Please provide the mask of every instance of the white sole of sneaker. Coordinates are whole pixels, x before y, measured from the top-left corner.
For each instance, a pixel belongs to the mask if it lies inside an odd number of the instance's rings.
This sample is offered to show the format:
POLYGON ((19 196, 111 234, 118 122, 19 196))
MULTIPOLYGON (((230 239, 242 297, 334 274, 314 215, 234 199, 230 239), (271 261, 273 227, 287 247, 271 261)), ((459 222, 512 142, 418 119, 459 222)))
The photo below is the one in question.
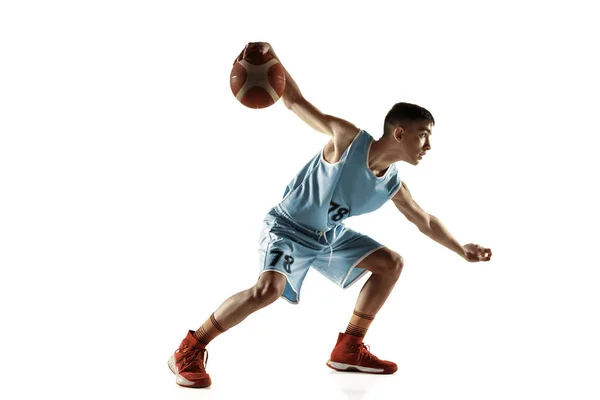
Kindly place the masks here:
POLYGON ((176 383, 181 386, 193 387, 195 384, 195 382, 192 382, 184 378, 180 375, 178 374, 178 370, 175 364, 175 361, 174 356, 171 356, 168 361, 168 364, 169 368, 172 372, 172 373, 176 375, 176 383))
POLYGON ((329 367, 338 371, 350 371, 370 373, 383 373, 385 369, 381 368, 372 368, 336 362, 330 360, 326 363, 329 367))

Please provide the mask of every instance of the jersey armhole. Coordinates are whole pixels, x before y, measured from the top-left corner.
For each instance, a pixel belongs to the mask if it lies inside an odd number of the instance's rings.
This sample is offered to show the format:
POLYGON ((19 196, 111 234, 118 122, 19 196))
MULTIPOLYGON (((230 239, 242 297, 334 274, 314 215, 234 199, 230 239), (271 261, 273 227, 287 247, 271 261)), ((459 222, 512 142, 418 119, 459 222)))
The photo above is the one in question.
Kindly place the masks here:
POLYGON ((346 159, 354 143, 356 142, 363 132, 365 133, 367 132, 361 129, 360 129, 351 142, 342 154, 340 158, 337 162, 333 163, 328 162, 324 157, 324 152, 325 146, 321 149, 320 156, 320 161, 326 165, 331 166, 339 165, 338 164, 346 159))

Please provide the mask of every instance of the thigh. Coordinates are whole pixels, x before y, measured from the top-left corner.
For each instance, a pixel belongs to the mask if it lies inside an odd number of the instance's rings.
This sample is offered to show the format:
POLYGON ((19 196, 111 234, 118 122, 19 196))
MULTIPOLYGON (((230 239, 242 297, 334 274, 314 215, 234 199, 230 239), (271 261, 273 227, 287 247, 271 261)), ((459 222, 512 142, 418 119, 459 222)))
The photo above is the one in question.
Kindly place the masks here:
POLYGON ((313 263, 313 268, 323 275, 331 281, 341 287, 346 288, 363 276, 369 270, 364 267, 363 261, 380 249, 385 248, 383 245, 370 237, 346 227, 334 237, 330 250, 320 254, 313 263))
POLYGON ((318 251, 302 244, 294 238, 294 232, 289 229, 284 225, 279 223, 273 219, 266 219, 261 234, 259 244, 259 265, 261 270, 261 274, 268 271, 273 271, 285 276, 287 280, 286 288, 284 291, 283 296, 292 303, 298 303, 302 284, 313 262, 317 255, 318 251))

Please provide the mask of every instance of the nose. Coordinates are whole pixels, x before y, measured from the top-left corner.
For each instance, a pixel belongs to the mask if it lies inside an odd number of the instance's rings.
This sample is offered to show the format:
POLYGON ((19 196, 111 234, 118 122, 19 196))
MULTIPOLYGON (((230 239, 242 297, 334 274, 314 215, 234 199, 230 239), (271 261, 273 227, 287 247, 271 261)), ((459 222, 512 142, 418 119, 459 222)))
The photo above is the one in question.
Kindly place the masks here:
POLYGON ((424 148, 425 151, 427 151, 431 149, 431 146, 429 141, 428 139, 425 143, 424 148))

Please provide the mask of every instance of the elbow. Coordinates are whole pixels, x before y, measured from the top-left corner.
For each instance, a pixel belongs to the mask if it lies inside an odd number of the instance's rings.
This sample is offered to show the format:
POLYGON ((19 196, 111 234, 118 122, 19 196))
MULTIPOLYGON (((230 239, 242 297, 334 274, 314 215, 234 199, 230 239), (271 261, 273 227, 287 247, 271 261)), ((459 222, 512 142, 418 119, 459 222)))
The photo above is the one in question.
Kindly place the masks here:
POLYGON ((422 224, 417 226, 419 230, 419 231, 428 236, 430 236, 433 231, 432 230, 431 226, 427 224, 422 224))
POLYGON ((432 218, 428 217, 418 221, 417 226, 420 231, 425 234, 429 236, 433 231, 432 222, 433 218, 432 218))

